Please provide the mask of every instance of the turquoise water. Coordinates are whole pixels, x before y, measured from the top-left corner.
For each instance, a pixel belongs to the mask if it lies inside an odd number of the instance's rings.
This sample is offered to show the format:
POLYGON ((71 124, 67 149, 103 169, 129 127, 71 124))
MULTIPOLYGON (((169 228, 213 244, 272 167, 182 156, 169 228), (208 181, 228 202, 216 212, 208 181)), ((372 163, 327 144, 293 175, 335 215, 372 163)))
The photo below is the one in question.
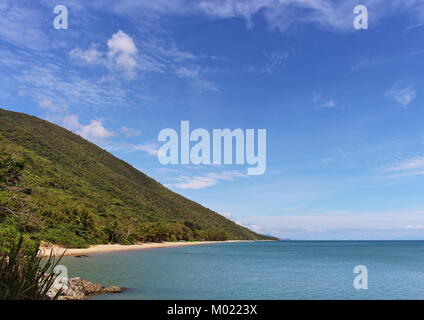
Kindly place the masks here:
POLYGON ((117 285, 127 287, 127 291, 121 294, 100 296, 95 299, 424 299, 424 241, 288 241, 278 242, 229 243, 97 254, 84 258, 67 257, 61 262, 69 268, 69 277, 79 276, 87 280, 108 285, 117 285), (356 265, 365 265, 368 270, 368 290, 356 290, 353 285, 354 275, 353 270, 356 265))

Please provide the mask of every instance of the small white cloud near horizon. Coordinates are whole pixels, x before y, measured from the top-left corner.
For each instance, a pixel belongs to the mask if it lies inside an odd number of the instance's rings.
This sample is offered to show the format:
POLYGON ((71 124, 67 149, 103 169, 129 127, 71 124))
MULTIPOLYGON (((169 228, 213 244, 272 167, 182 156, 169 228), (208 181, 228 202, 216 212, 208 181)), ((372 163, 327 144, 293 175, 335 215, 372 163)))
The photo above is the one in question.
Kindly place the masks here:
POLYGON ((401 87, 397 85, 386 91, 385 95, 385 97, 395 102, 400 105, 404 108, 407 108, 410 104, 415 98, 416 97, 416 93, 415 89, 411 86, 401 87))
POLYGON ((232 217, 232 213, 228 212, 222 212, 219 214, 225 217, 225 218, 230 219, 232 217))

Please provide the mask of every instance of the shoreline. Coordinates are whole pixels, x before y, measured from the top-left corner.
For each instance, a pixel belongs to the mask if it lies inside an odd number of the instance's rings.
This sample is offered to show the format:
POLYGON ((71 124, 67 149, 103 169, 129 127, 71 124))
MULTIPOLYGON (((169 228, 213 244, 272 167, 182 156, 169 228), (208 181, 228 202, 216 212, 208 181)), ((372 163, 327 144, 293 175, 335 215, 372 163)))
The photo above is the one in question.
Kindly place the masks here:
POLYGON ((177 247, 199 245, 205 244, 224 243, 249 242, 264 241, 272 241, 270 240, 229 240, 225 241, 203 241, 181 242, 172 242, 150 243, 140 243, 131 245, 111 244, 94 245, 87 248, 66 248, 54 245, 43 245, 40 249, 42 257, 45 258, 49 257, 52 252, 54 257, 58 257, 63 254, 64 257, 71 256, 87 255, 94 254, 116 252, 152 249, 177 247))

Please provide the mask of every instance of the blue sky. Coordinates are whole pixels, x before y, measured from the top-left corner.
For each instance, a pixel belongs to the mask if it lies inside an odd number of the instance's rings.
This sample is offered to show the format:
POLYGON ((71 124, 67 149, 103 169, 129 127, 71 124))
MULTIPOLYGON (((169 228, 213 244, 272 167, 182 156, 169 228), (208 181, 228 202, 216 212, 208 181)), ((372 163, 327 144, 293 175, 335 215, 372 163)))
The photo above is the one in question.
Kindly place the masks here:
POLYGON ((420 1, 404 1, 256 0, 207 0, 59 1, 41 0, 37 1, 5 0, 0 3, 0 99, 2 107, 39 116, 68 128, 111 152, 175 191, 259 232, 295 239, 424 239, 424 130, 423 126, 424 22, 424 4, 420 1), (246 176, 246 166, 235 165, 207 166, 180 165, 162 166, 156 157, 158 132, 165 128, 179 129, 181 120, 189 120, 192 128, 219 129, 267 129, 267 172, 261 176, 246 176), (353 28, 353 8, 359 4, 367 5, 369 12, 369 29, 358 31, 353 28), (53 29, 53 8, 58 4, 66 5, 69 12, 69 27, 66 31, 53 29))

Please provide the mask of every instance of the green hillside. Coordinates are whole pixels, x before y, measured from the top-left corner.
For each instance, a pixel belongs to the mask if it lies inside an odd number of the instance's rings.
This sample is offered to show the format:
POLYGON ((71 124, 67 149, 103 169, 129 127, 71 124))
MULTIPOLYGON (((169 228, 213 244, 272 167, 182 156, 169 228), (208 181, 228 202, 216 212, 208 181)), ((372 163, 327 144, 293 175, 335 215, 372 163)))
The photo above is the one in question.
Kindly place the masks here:
POLYGON ((24 231, 32 238, 69 246, 85 246, 90 244, 114 242, 131 243, 138 241, 185 240, 267 239, 202 206, 175 193, 123 161, 64 128, 32 116, 0 109, 0 235, 4 238, 13 236, 16 232, 24 231))

